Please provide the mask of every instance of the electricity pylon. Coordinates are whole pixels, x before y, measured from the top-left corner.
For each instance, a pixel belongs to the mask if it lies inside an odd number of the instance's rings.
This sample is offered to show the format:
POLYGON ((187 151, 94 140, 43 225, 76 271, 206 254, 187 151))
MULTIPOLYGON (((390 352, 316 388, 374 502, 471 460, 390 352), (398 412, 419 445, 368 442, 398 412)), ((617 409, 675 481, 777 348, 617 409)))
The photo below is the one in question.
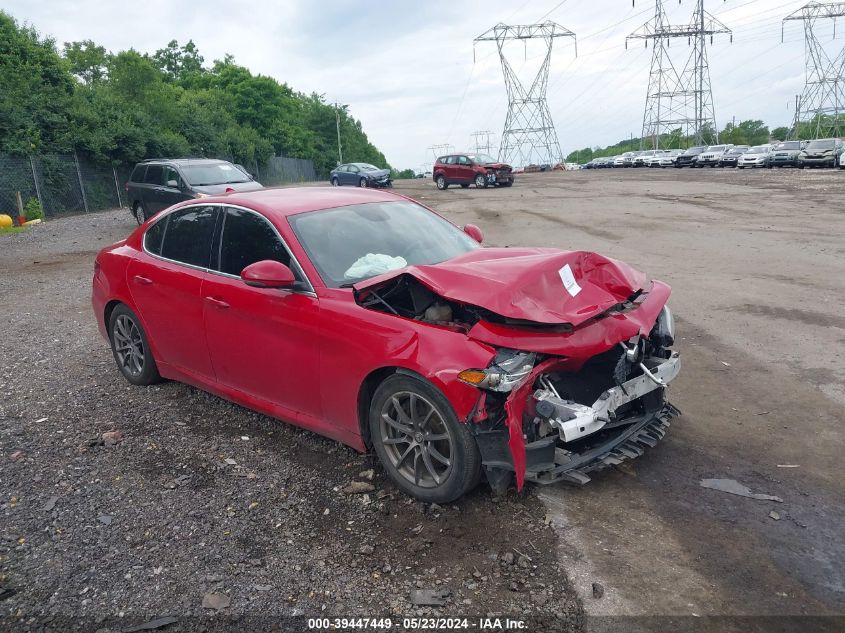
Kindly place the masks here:
POLYGON ((454 151, 454 147, 448 143, 443 144, 437 144, 433 145, 428 148, 432 153, 433 157, 435 161, 442 155, 451 153, 454 151))
POLYGON ((563 161, 562 151, 546 100, 550 61, 554 40, 561 37, 576 37, 574 33, 554 22, 548 21, 540 24, 510 26, 500 23, 474 39, 474 47, 477 42, 495 41, 498 49, 508 97, 508 110, 501 138, 499 160, 518 166, 525 166, 533 164, 557 164, 563 161), (518 40, 525 42, 535 39, 543 40, 546 46, 546 52, 540 67, 527 89, 507 59, 505 48, 506 42, 518 40))
POLYGON ((825 3, 811 2, 784 18, 783 22, 797 20, 804 21, 806 56, 805 54, 806 75, 805 86, 796 106, 793 135, 797 138, 799 133, 799 124, 803 121, 815 121, 814 139, 822 135, 838 137, 845 133, 845 70, 845 46, 841 49, 835 57, 831 58, 814 30, 818 19, 834 19, 845 16, 845 2, 831 2, 825 3))
POLYGON ((476 153, 481 153, 483 152, 489 154, 492 152, 492 147, 491 138, 494 133, 490 130, 474 131, 471 135, 474 139, 474 144, 476 153))
POLYGON ((655 17, 626 38, 626 48, 630 40, 643 39, 647 47, 649 39, 653 41, 653 52, 643 124, 642 139, 650 139, 654 149, 660 148, 661 136, 680 128, 685 136, 694 136, 696 145, 704 144, 706 131, 711 128, 717 142, 718 135, 706 49, 706 38, 710 35, 711 43, 715 34, 728 34, 732 36, 731 30, 704 9, 704 0, 697 0, 693 18, 688 25, 674 26, 669 24, 663 6, 663 0, 655 0, 655 17), (677 38, 686 38, 692 47, 691 53, 680 72, 669 53, 670 41, 677 38))

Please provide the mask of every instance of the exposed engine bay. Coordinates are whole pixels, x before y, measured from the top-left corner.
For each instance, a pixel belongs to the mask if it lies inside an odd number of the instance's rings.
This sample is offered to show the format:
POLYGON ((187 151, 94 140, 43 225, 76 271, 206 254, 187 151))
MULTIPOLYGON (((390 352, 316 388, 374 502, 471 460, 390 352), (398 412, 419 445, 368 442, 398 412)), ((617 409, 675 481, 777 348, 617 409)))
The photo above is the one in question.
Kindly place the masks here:
POLYGON ((535 352, 495 345, 496 353, 488 367, 462 371, 457 378, 480 389, 480 398, 470 418, 487 476, 493 488, 506 489, 515 474, 518 489, 526 480, 544 484, 559 481, 582 484, 590 481, 589 473, 638 456, 662 439, 672 418, 680 412, 666 401, 665 390, 680 370, 680 356, 671 349, 674 342, 674 321, 663 296, 653 298, 661 304, 651 306, 647 324, 639 329, 621 330, 613 321, 637 315, 650 293, 641 289, 575 327, 567 323, 540 323, 504 317, 485 308, 443 298, 409 274, 402 274, 355 296, 362 307, 453 329, 471 336, 480 330, 505 327, 515 341, 522 335, 533 337, 535 352), (552 354, 535 342, 537 333, 557 340, 552 354), (571 339, 572 349, 586 355, 566 354, 565 342, 571 339), (603 329, 598 342, 588 331, 603 329), (591 346, 581 345, 581 339, 590 340, 591 346), (601 350, 589 356, 590 349, 601 350))

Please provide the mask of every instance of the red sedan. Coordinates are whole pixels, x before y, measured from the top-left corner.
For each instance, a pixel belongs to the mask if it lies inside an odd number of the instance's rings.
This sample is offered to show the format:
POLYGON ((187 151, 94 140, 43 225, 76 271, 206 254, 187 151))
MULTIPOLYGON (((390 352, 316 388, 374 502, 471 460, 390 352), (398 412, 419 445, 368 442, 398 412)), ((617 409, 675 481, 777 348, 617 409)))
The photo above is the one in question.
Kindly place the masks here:
POLYGON ((590 253, 541 248, 481 248, 481 230, 469 224, 462 231, 422 204, 396 194, 372 189, 306 188, 255 191, 183 202, 152 217, 125 240, 102 250, 96 258, 92 302, 102 335, 110 342, 117 365, 129 383, 145 386, 164 378, 185 382, 271 416, 321 433, 363 451, 373 448, 396 486, 422 501, 443 503, 456 499, 485 477, 497 491, 526 482, 588 482, 589 473, 637 456, 660 439, 676 411, 665 399, 666 386, 679 371, 672 316, 666 305, 670 289, 621 263, 590 253))

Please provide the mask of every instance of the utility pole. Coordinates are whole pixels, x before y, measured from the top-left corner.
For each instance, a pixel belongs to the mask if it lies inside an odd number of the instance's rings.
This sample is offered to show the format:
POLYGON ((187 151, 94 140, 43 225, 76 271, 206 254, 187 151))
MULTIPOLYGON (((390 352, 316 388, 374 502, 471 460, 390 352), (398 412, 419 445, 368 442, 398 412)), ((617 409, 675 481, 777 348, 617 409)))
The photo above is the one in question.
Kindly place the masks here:
POLYGON ((840 137, 845 133, 845 73, 845 47, 841 48, 834 56, 830 55, 819 39, 815 29, 817 20, 834 20, 834 41, 836 36, 835 25, 835 18, 845 16, 845 2, 835 2, 821 3, 813 1, 784 18, 783 25, 788 21, 802 20, 804 24, 805 38, 805 59, 806 73, 805 86, 801 95, 796 102, 794 134, 797 139, 801 121, 815 121, 814 139, 824 136, 840 137))
POLYGON ((706 52, 706 37, 710 36, 711 43, 715 34, 728 34, 732 36, 731 30, 704 10, 704 0, 696 0, 696 9, 690 24, 678 26, 669 25, 664 8, 664 0, 655 0, 655 16, 626 38, 626 49, 630 40, 640 39, 653 42, 653 53, 644 115, 641 145, 645 139, 650 138, 653 149, 660 149, 661 136, 681 127, 686 137, 693 136, 697 145, 704 144, 704 131, 707 125, 712 126, 718 142, 718 128, 716 124, 709 70, 706 52), (694 47, 684 66, 675 63, 669 53, 671 39, 684 38, 694 47), (693 106, 690 113, 690 98, 693 106))
MULTIPOLYGON (((546 100, 550 61, 554 40, 561 37, 576 37, 574 33, 554 22, 548 21, 538 24, 508 26, 500 23, 474 39, 474 45, 480 42, 492 41, 497 45, 508 98, 508 110, 500 142, 499 160, 520 166, 563 163, 564 158, 546 100), (523 83, 507 59, 505 48, 506 42, 521 41, 527 46, 527 40, 542 40, 546 47, 546 53, 539 69, 530 84, 523 83)), ((577 57, 577 42, 575 51, 577 57)))
POLYGON ((336 114, 336 121, 337 139, 338 145, 339 161, 338 165, 343 163, 342 149, 340 129, 340 115, 339 104, 335 102, 336 114))
POLYGON ((438 157, 444 154, 448 154, 454 152, 454 147, 448 143, 442 144, 436 144, 429 147, 428 149, 432 152, 433 158, 436 161, 438 157))

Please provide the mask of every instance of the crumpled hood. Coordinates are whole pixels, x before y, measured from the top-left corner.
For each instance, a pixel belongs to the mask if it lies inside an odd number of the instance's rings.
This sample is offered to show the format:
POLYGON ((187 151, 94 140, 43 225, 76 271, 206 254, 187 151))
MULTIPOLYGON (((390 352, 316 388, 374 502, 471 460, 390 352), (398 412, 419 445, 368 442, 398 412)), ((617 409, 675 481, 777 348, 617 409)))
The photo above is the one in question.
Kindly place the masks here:
POLYGON ((481 248, 439 264, 412 266, 383 274, 354 285, 356 292, 361 293, 402 275, 411 275, 433 292, 446 299, 483 308, 506 318, 546 324, 569 324, 575 327, 629 298, 636 292, 647 288, 647 280, 644 274, 623 263, 591 252, 579 251, 565 251, 549 248, 481 248))

